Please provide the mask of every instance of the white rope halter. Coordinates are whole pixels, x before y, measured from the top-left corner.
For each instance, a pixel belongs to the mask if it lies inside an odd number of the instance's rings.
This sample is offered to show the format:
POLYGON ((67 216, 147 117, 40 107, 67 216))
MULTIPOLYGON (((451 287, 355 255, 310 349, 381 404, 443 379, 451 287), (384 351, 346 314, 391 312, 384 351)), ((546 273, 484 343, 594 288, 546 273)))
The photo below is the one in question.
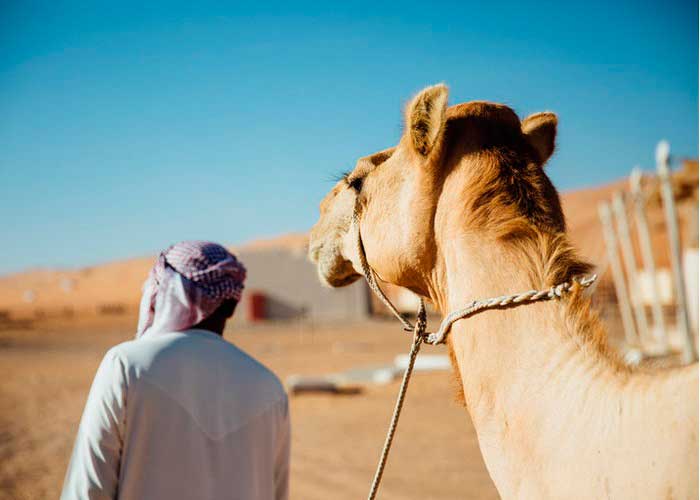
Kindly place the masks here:
POLYGON ((596 274, 586 277, 575 277, 569 282, 562 283, 545 290, 531 290, 519 293, 472 301, 464 307, 449 314, 444 318, 436 332, 432 333, 427 332, 426 310, 423 298, 420 298, 415 324, 411 324, 397 309, 384 293, 378 283, 376 273, 368 263, 361 235, 360 224, 360 207, 357 199, 351 220, 356 232, 356 247, 363 274, 369 286, 381 301, 404 326, 404 330, 414 332, 413 340, 409 354, 408 365, 403 377, 385 442, 367 500, 372 500, 376 497, 396 430, 414 364, 422 343, 426 343, 434 345, 444 343, 451 328, 455 322, 487 309, 495 309, 561 298, 564 293, 571 291, 575 284, 585 288, 589 287, 597 278, 596 274))

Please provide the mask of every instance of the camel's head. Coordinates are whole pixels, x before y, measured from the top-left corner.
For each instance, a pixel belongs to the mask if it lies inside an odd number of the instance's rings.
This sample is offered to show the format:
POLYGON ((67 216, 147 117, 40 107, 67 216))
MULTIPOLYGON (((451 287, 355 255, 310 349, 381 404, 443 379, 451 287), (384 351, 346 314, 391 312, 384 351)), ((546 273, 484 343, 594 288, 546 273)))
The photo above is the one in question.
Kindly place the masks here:
POLYGON ((344 286, 361 277, 356 244, 356 231, 351 222, 356 199, 360 210, 360 228, 368 261, 382 279, 411 289, 423 295, 430 295, 431 277, 440 272, 439 247, 459 234, 443 234, 449 226, 464 231, 465 223, 485 231, 517 219, 546 230, 564 231, 564 221, 557 194, 542 167, 553 152, 557 121, 553 113, 539 113, 522 121, 506 106, 476 101, 447 108, 448 88, 442 84, 425 89, 411 100, 405 111, 405 130, 397 146, 360 159, 353 170, 337 183, 320 205, 320 219, 310 233, 310 259, 317 264, 321 280, 332 286, 344 286))

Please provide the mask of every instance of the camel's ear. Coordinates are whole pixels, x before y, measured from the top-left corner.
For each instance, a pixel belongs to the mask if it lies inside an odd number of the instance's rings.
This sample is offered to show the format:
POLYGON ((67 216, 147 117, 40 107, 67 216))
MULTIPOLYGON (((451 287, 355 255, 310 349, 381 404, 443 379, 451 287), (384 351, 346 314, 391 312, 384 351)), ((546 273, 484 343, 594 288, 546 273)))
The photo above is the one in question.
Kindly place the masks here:
POLYGON ((438 84, 425 89, 415 96, 409 104, 406 110, 406 132, 410 137, 410 143, 418 154, 425 157, 429 155, 442 138, 446 116, 448 89, 444 84, 438 84))
POLYGON ((556 114, 549 112, 542 112, 531 115, 522 121, 522 131, 539 156, 539 165, 541 166, 545 164, 552 154, 554 150, 557 127, 557 118, 556 114))

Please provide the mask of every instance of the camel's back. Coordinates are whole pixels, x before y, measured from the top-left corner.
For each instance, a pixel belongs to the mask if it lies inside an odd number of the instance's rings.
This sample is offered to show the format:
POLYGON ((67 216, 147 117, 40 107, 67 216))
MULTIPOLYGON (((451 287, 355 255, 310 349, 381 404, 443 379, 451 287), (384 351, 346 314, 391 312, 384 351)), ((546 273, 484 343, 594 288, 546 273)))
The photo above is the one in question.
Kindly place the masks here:
POLYGON ((667 395, 671 398, 665 402, 670 406, 667 411, 671 414, 665 424, 661 421, 656 430, 660 435, 665 436, 675 445, 674 455, 669 458, 668 468, 674 471, 668 475, 675 478, 674 482, 669 484, 666 498, 698 498, 698 388, 698 363, 694 364, 669 372, 668 389, 667 395))
POLYGON ((698 365, 694 365, 651 373, 631 373, 626 384, 611 383, 599 391, 591 391, 582 410, 575 415, 569 415, 556 450, 549 454, 553 460, 546 462, 547 476, 558 479, 529 485, 532 489, 519 492, 529 498, 552 498, 681 499, 698 498, 698 365))
POLYGON ((630 450, 626 461, 618 464, 620 474, 627 474, 627 482, 636 483, 637 498, 664 498, 675 499, 698 498, 698 364, 691 365, 643 375, 637 383, 644 397, 629 398, 624 409, 630 412, 627 418, 622 419, 620 432, 624 437, 619 443, 630 450))

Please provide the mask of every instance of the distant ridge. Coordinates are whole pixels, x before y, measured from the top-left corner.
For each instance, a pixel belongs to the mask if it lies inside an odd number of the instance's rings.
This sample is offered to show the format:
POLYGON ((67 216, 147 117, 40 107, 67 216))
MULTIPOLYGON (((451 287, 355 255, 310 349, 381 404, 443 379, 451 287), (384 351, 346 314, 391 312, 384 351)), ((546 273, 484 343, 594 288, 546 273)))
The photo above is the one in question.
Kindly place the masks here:
MULTIPOLYGON (((0 316, 22 317, 63 316, 88 313, 119 314, 137 311, 142 284, 156 256, 148 256, 115 261, 104 264, 71 270, 39 268, 0 277, 0 316)), ((562 193, 562 205, 567 218, 569 235, 583 257, 604 270, 606 259, 604 245, 598 219, 597 207, 600 202, 610 200, 615 190, 627 190, 627 180, 620 180, 601 186, 562 193)), ((686 162, 683 168, 674 174, 674 188, 682 201, 679 205, 679 216, 682 231, 686 234, 693 206, 697 207, 697 162, 686 162)), ((308 235, 304 233, 289 233, 278 236, 258 239, 242 244, 229 247, 235 252, 262 252, 282 249, 294 252, 306 253, 308 235)), ((648 211, 656 259, 658 267, 666 267, 670 264, 662 208, 652 185, 650 189, 651 200, 648 211)), ((687 243, 697 248, 697 241, 687 243)))
MULTIPOLYGON (((87 311, 120 312, 120 310, 131 312, 137 309, 142 285, 157 256, 152 256, 131 258, 77 269, 36 268, 0 277, 0 314, 5 313, 13 316, 67 316, 87 311)), ((308 236, 302 233, 290 233, 274 237, 253 240, 240 245, 228 246, 233 252, 250 252, 282 249, 299 252, 305 251, 308 236)))

